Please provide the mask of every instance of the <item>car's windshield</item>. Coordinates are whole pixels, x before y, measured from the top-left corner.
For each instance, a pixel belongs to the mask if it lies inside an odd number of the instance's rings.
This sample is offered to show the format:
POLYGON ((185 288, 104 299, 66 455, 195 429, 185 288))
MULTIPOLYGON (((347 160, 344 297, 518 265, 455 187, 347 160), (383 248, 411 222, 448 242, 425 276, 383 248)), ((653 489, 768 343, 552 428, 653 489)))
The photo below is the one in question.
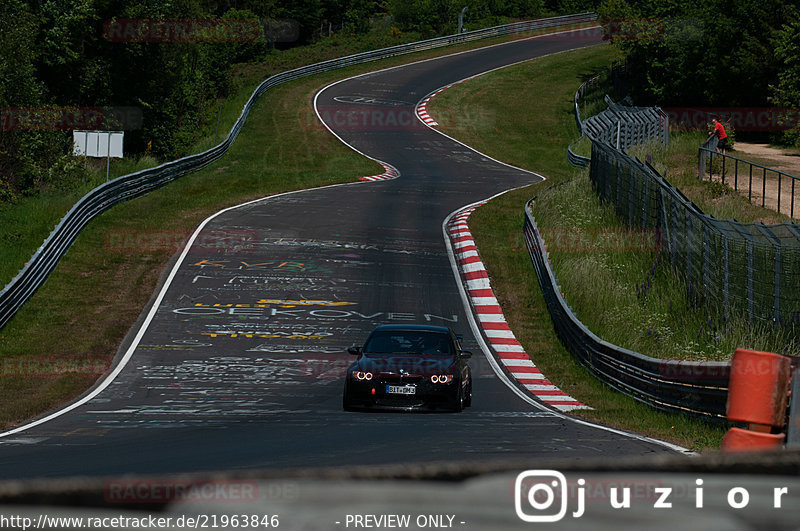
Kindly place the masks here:
POLYGON ((449 337, 443 333, 424 331, 405 331, 377 331, 372 334, 364 347, 364 351, 373 354, 385 354, 408 353, 440 355, 452 354, 453 347, 449 337))

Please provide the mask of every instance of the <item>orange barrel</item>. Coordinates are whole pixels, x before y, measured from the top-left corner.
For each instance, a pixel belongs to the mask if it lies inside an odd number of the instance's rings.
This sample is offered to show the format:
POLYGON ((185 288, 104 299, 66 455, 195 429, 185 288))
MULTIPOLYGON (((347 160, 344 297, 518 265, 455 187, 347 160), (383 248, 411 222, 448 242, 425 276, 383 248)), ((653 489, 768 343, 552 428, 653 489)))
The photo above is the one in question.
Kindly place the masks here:
POLYGON ((731 368, 727 406, 727 418, 732 421, 778 427, 785 425, 785 417, 787 405, 791 372, 791 361, 789 357, 777 354, 743 349, 736 349, 731 368))
POLYGON ((752 431, 733 427, 724 436, 722 440, 721 449, 728 452, 754 451, 775 449, 776 450, 781 449, 785 441, 785 433, 774 434, 752 431))

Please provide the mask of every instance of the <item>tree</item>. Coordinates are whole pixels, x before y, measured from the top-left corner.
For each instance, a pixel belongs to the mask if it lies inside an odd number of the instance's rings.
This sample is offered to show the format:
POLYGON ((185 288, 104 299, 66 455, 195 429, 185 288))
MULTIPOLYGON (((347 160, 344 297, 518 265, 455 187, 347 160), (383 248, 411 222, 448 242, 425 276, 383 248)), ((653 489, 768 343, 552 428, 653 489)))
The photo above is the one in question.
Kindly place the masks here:
POLYGON ((792 8, 788 20, 776 34, 774 41, 775 47, 775 53, 778 63, 778 69, 777 82, 770 87, 771 91, 770 100, 775 106, 793 109, 792 115, 787 118, 787 125, 794 125, 793 129, 784 135, 784 142, 800 147, 800 113, 798 109, 800 105, 800 18, 798 9, 792 8))
POLYGON ((755 106, 767 104, 768 85, 778 72, 770 37, 781 25, 786 14, 786 4, 780 0, 741 0, 737 2, 714 2, 696 3, 689 0, 646 0, 634 3, 623 0, 606 0, 599 9, 600 16, 615 25, 610 31, 612 40, 624 54, 634 99, 643 104, 709 106, 755 106))

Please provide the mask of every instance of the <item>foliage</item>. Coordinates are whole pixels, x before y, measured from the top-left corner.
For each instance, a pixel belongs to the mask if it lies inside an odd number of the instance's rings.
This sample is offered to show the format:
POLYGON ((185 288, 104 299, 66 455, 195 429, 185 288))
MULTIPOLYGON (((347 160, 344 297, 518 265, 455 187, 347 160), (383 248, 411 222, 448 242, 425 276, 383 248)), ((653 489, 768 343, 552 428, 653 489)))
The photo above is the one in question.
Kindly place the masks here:
POLYGON ((667 106, 762 106, 767 104, 770 83, 778 77, 780 67, 772 37, 791 13, 787 3, 780 0, 744 0, 736 2, 693 2, 689 0, 645 0, 641 1, 605 0, 598 10, 601 17, 607 20, 606 26, 610 40, 625 54, 632 95, 637 103, 667 106))
POLYGON ((491 0, 487 1, 469 0, 391 0, 390 10, 399 28, 405 31, 418 31, 428 36, 439 34, 456 32, 459 13, 465 6, 464 28, 468 30, 500 23, 508 19, 519 18, 532 18, 543 15, 545 9, 543 0, 491 0))
POLYGON ((800 10, 792 5, 787 22, 776 32, 774 40, 776 57, 779 65, 779 71, 776 83, 770 87, 772 94, 770 100, 775 106, 795 109, 793 122, 795 126, 793 130, 785 134, 785 142, 800 147, 800 124, 798 124, 797 108, 800 107, 800 10))
POLYGON ((180 157, 214 124, 218 102, 235 90, 232 68, 241 62, 280 64, 280 51, 322 40, 339 47, 342 36, 379 34, 395 42, 403 32, 431 36, 455 31, 460 9, 468 5, 465 19, 467 30, 503 22, 511 18, 531 18, 591 1, 504 0, 147 0, 134 2, 130 0, 5 0, 0 27, 0 49, 5 50, 0 65, 0 105, 3 109, 3 126, 0 130, 0 201, 35 194, 57 183, 61 186, 80 181, 61 159, 71 152, 71 129, 125 129, 125 156, 151 155, 163 161, 180 157), (110 24, 141 20, 252 20, 260 30, 256 40, 231 39, 218 42, 188 39, 118 38, 108 30, 110 24), (33 127, 7 123, 18 109, 93 109, 120 106, 142 112, 138 125, 88 124, 83 127, 33 127))

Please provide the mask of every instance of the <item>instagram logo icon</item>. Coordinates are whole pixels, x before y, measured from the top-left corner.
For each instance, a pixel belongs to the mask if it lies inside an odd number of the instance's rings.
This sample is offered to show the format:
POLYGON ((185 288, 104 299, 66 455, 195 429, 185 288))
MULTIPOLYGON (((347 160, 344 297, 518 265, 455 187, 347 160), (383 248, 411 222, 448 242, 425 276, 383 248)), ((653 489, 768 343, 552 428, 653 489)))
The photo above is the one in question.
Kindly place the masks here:
POLYGON ((519 474, 516 479, 514 491, 515 507, 517 515, 521 520, 528 522, 558 522, 565 516, 567 509, 567 480, 563 474, 554 470, 529 470, 519 474))

